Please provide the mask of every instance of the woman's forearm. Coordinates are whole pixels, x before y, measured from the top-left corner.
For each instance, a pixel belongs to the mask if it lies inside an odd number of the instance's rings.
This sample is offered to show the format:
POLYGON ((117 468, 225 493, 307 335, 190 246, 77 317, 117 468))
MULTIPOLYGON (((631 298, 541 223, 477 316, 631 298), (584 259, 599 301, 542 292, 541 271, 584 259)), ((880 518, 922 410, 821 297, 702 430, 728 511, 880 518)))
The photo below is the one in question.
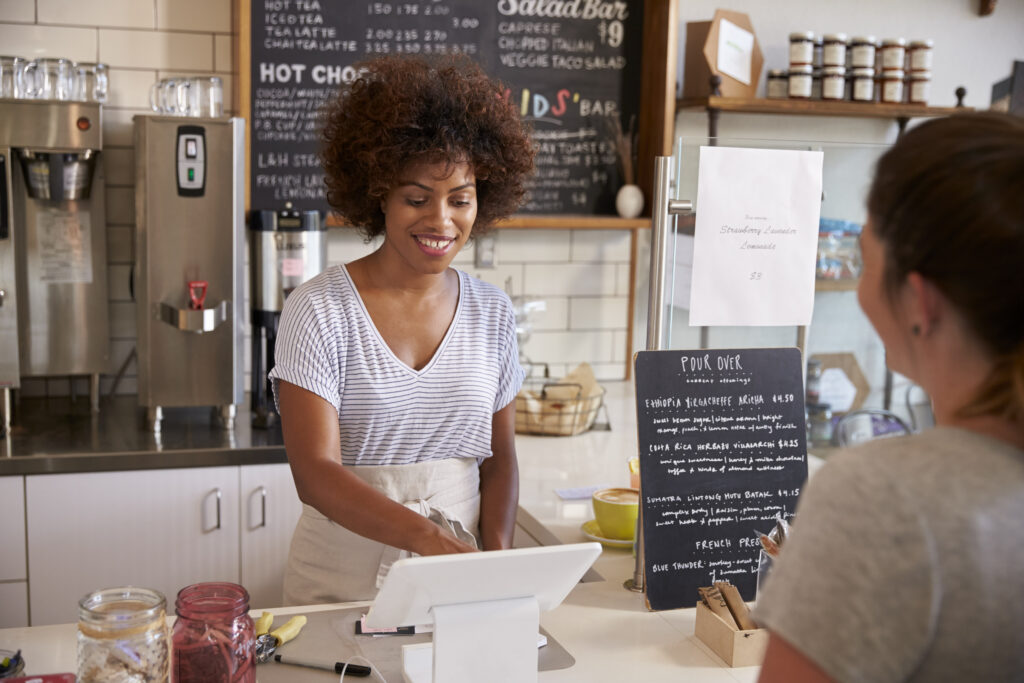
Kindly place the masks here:
POLYGON ((518 465, 516 456, 514 438, 515 406, 513 402, 495 414, 492 426, 492 455, 480 464, 480 485, 481 501, 479 526, 483 550, 511 548, 518 505, 519 484, 518 465))

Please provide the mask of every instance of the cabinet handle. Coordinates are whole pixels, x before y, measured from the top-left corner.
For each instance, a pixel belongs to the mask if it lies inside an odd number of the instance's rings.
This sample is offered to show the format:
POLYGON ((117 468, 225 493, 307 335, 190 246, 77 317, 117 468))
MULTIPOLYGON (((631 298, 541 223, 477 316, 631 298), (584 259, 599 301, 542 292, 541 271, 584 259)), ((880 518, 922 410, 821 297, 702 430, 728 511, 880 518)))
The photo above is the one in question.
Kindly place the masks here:
POLYGON ((264 486, 258 486, 261 497, 261 521, 258 527, 266 527, 266 507, 267 491, 264 486))
POLYGON ((216 521, 215 526, 208 530, 207 533, 221 529, 221 505, 222 493, 220 488, 218 487, 209 492, 204 499, 204 511, 205 509, 205 500, 208 499, 210 495, 215 495, 216 499, 216 521))

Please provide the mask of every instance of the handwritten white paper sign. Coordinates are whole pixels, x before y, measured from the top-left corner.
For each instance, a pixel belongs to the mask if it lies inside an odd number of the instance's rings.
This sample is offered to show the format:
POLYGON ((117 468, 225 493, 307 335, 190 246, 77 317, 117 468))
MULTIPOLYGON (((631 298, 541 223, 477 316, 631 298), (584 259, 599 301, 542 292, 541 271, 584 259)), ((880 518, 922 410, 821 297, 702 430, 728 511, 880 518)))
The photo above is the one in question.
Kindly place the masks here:
POLYGON ((773 150, 701 146, 700 152, 690 316, 690 326, 742 325, 757 326, 808 325, 811 320, 814 298, 815 261, 821 201, 823 152, 814 151, 773 150))

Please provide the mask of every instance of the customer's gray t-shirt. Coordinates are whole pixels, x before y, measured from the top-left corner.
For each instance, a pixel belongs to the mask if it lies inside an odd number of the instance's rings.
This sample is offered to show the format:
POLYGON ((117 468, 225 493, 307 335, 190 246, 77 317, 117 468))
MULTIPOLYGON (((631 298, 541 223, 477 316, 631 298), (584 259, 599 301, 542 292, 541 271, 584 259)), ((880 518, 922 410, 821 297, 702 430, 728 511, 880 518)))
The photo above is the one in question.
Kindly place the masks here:
POLYGON ((810 482, 799 503, 793 529, 758 601, 754 617, 839 681, 882 683, 889 681, 1024 681, 1024 453, 1004 442, 956 428, 939 428, 914 436, 874 441, 835 455, 810 482))

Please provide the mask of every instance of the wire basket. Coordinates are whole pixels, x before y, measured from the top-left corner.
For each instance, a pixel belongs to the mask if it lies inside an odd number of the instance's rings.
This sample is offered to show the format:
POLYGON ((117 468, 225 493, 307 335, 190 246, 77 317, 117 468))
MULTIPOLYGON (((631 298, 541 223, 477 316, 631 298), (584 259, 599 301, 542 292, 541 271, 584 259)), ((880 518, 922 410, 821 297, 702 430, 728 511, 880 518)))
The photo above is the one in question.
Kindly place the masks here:
POLYGON ((597 415, 604 406, 604 387, 599 387, 600 392, 591 396, 582 396, 583 388, 581 384, 528 379, 516 398, 516 433, 541 435, 562 436, 576 435, 591 429, 609 429, 606 414, 604 423, 596 423, 597 415))

